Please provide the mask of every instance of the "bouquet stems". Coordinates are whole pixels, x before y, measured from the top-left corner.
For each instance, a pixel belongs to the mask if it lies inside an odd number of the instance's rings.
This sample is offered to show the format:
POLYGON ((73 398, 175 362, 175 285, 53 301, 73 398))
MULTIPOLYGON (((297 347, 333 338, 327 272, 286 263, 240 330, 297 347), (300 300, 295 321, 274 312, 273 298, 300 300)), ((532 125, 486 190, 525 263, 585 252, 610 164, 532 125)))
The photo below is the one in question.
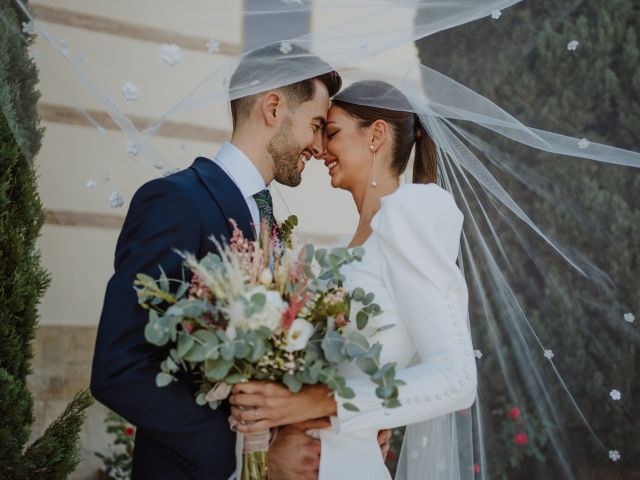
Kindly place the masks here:
POLYGON ((252 434, 245 434, 243 444, 242 467, 241 480, 269 480, 268 463, 268 450, 270 435, 269 430, 252 434))

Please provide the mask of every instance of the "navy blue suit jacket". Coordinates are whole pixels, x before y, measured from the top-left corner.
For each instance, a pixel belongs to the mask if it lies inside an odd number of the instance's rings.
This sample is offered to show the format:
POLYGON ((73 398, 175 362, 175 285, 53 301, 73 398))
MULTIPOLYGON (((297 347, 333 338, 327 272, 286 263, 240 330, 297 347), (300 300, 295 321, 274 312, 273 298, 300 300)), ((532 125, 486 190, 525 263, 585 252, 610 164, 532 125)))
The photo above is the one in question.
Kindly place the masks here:
POLYGON ((185 378, 161 389, 155 385, 155 377, 171 346, 161 349, 146 342, 143 334, 148 314, 138 305, 133 283, 137 273, 145 273, 157 278, 160 264, 170 278, 182 278, 182 260, 172 249, 193 252, 200 258, 215 248, 209 237, 229 239, 232 233, 229 219, 234 219, 247 238, 254 238, 250 212, 239 189, 223 170, 211 160, 200 157, 188 169, 146 183, 134 195, 117 244, 115 256, 115 273, 108 283, 96 341, 91 380, 91 391, 97 399, 137 427, 133 465, 134 480, 182 479, 227 480, 235 468, 235 433, 230 431, 228 422, 229 408, 227 404, 214 411, 207 407, 196 406, 193 394, 197 385, 185 378))

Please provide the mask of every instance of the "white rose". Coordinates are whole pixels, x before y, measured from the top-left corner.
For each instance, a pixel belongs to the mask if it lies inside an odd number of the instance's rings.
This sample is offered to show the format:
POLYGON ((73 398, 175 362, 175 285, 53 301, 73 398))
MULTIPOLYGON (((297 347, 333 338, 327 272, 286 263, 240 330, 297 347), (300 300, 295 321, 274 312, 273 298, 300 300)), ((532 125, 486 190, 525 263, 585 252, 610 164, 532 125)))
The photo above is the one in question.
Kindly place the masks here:
POLYGON ((249 330, 253 330, 264 326, 274 332, 279 332, 282 315, 287 306, 277 291, 271 291, 260 285, 244 294, 244 298, 247 302, 251 302, 252 295, 261 294, 265 296, 265 305, 261 310, 247 317, 245 310, 245 302, 241 300, 237 300, 227 307, 225 312, 229 320, 227 328, 227 335, 234 336, 236 329, 249 330))
POLYGON ((287 332, 287 338, 286 340, 287 344, 284 348, 284 350, 290 352, 302 350, 306 347, 314 331, 314 325, 302 318, 296 318, 287 332))

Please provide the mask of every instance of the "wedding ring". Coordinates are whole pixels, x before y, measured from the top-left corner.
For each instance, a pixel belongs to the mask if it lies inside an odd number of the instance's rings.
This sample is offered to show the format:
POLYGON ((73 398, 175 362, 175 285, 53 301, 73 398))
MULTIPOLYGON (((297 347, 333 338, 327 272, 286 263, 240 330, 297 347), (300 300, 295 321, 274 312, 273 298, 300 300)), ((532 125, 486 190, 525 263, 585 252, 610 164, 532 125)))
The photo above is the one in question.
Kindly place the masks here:
POLYGON ((255 417, 257 421, 259 416, 258 409, 257 407, 254 411, 255 417))

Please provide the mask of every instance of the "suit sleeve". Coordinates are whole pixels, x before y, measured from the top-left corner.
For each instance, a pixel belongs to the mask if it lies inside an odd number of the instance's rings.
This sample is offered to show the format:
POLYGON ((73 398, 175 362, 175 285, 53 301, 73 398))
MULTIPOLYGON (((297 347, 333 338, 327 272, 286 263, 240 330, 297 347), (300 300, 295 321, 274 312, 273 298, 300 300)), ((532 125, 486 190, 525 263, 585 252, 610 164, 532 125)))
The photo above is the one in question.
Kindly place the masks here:
POLYGON ((144 337, 144 328, 147 322, 147 312, 138 305, 133 283, 137 273, 145 273, 157 278, 160 264, 170 278, 182 278, 182 261, 173 249, 197 253, 201 236, 199 219, 186 194, 178 185, 166 179, 157 179, 143 186, 134 196, 116 247, 115 272, 107 286, 97 337, 91 379, 91 391, 98 400, 125 418, 163 447, 167 453, 178 458, 179 462, 196 471, 210 471, 212 465, 206 465, 222 455, 233 455, 233 447, 228 453, 220 435, 229 431, 226 415, 195 404, 191 384, 183 381, 174 382, 168 387, 160 388, 155 385, 155 377, 168 351, 149 344, 144 337))
POLYGON ((352 401, 361 411, 355 412, 344 409, 339 401, 337 417, 334 421, 334 428, 341 432, 398 427, 428 420, 470 407, 475 400, 476 390, 476 370, 467 318, 468 314, 468 295, 464 278, 456 265, 462 222, 462 216, 449 194, 435 185, 412 185, 402 187, 402 191, 384 200, 380 211, 371 224, 382 251, 382 276, 403 320, 414 338, 415 347, 421 360, 417 365, 399 371, 396 376, 407 383, 399 388, 400 408, 384 409, 375 394, 376 385, 367 378, 351 380, 347 384, 355 390, 356 397, 352 401))

